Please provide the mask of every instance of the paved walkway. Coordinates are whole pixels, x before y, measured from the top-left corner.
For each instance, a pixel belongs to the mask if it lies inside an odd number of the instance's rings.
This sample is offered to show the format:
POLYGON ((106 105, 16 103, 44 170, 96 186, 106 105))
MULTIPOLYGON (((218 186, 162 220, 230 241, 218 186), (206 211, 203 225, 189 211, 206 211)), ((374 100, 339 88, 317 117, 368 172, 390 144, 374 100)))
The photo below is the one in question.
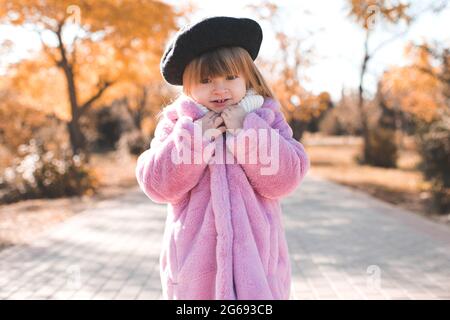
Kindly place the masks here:
MULTIPOLYGON (((293 299, 450 299, 450 229, 434 223, 366 195, 338 185, 308 176, 294 194, 283 201, 284 218, 293 269, 293 299)), ((165 217, 165 206, 152 203, 139 189, 135 188, 120 198, 100 202, 94 207, 53 228, 30 244, 8 248, 0 252, 0 299, 161 299, 158 260, 165 217)))

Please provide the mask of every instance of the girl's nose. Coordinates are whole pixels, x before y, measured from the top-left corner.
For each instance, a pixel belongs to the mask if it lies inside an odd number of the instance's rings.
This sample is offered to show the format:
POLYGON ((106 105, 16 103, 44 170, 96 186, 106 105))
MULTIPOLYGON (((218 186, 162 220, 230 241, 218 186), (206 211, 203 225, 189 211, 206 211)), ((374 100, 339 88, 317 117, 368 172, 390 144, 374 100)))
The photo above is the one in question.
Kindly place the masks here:
POLYGON ((228 92, 228 89, 224 88, 215 88, 213 91, 213 93, 219 95, 224 94, 228 92))
POLYGON ((228 89, 225 85, 225 83, 221 81, 219 81, 214 83, 213 91, 216 93, 225 93, 228 89))

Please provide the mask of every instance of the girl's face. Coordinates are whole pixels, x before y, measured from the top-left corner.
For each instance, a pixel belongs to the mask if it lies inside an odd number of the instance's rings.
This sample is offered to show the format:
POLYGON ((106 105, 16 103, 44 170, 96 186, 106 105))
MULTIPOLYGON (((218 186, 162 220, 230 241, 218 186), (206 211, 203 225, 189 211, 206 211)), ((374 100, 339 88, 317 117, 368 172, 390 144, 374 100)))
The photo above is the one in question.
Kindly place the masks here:
POLYGON ((246 95, 246 81, 242 75, 229 75, 227 76, 222 76, 213 78, 201 79, 199 83, 194 83, 191 87, 191 95, 193 99, 207 108, 219 114, 225 107, 236 104, 246 95))

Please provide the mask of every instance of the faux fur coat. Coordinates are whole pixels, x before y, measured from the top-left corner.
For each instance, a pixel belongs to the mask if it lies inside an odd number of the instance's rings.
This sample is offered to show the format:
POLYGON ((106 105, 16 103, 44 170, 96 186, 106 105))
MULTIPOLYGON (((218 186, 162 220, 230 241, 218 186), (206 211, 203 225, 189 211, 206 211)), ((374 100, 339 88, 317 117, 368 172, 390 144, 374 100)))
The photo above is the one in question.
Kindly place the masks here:
POLYGON ((236 134, 224 134, 212 142, 194 134, 200 125, 193 122, 205 114, 191 98, 183 96, 164 109, 149 149, 140 155, 137 162, 136 175, 140 187, 149 198, 157 203, 168 203, 168 210, 160 259, 160 273, 164 299, 219 299, 223 300, 244 299, 288 299, 290 294, 291 270, 279 199, 289 194, 299 185, 309 168, 309 160, 301 143, 293 139, 291 127, 286 123, 277 101, 266 97, 261 107, 248 113, 245 117, 242 131, 236 134), (262 149, 271 149, 273 158, 278 162, 278 168, 270 169, 264 153, 257 153, 262 149), (241 139, 251 129, 263 133, 250 143, 243 143, 241 139), (243 161, 237 161, 242 155, 248 157, 243 161), (183 152, 185 158, 191 161, 180 161, 183 152), (218 161, 220 154, 228 160, 218 161), (250 160, 251 154, 256 155, 256 159, 250 160))

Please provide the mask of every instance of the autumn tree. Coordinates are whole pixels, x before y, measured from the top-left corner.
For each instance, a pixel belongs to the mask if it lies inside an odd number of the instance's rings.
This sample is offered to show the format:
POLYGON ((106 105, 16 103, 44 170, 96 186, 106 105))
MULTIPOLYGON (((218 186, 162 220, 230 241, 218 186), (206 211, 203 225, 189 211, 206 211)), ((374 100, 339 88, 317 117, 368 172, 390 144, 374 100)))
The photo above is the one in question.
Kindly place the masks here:
MULTIPOLYGON (((112 87, 126 89, 131 82, 143 83, 152 77, 159 77, 158 64, 168 34, 175 29, 176 14, 170 6, 158 1, 131 1, 121 2, 110 0, 95 1, 85 0, 29 0, 7 1, 1 0, 0 5, 0 22, 26 27, 39 35, 43 49, 29 62, 27 67, 17 66, 14 75, 18 81, 24 83, 25 79, 35 73, 43 75, 59 70, 60 74, 54 73, 54 80, 62 78, 64 84, 65 100, 69 110, 67 126, 73 153, 85 152, 85 138, 81 129, 79 120, 92 106, 108 99, 113 99, 121 94, 120 90, 111 90, 112 87)), ((42 95, 61 95, 61 92, 47 92, 42 95)), ((60 83, 55 84, 58 88, 60 83)))
POLYGON ((443 44, 432 44, 425 42, 421 44, 409 44, 405 51, 409 61, 406 66, 390 68, 383 76, 381 90, 388 106, 393 110, 399 109, 413 116, 417 129, 415 134, 419 153, 423 159, 420 168, 423 172, 426 179, 431 181, 433 197, 433 204, 437 211, 446 212, 450 209, 450 172, 448 168, 450 157, 450 49, 443 44))
POLYGON ((371 152, 371 147, 369 139, 369 129, 367 116, 364 111, 365 101, 365 79, 370 62, 378 51, 385 47, 393 41, 405 35, 408 31, 411 25, 422 15, 427 12, 439 13, 449 5, 449 0, 428 1, 418 2, 397 0, 348 0, 349 10, 349 16, 363 29, 365 34, 364 47, 364 54, 360 69, 359 90, 359 107, 362 125, 362 130, 364 145, 362 157, 362 161, 366 163, 372 163, 370 156, 371 152), (400 27, 400 30, 398 30, 374 46, 371 40, 377 27, 400 27))
POLYGON ((450 56, 448 48, 433 46, 425 42, 419 45, 409 43, 405 49, 405 53, 410 63, 401 67, 392 67, 383 74, 381 90, 386 99, 388 104, 393 108, 398 107, 403 111, 413 115, 417 119, 424 122, 429 123, 437 119, 440 111, 446 108, 450 105, 450 56))
MULTIPOLYGON (((48 113, 45 113, 35 108, 20 101, 17 92, 8 91, 9 83, 4 83, 10 79, 0 78, 0 120, 0 144, 12 154, 16 152, 22 144, 24 144, 34 137, 41 136, 45 136, 41 133, 50 129, 54 130, 55 128, 51 126, 51 123, 62 124, 63 122, 53 115, 48 113)), ((58 142, 59 136, 52 140, 58 142)))
POLYGON ((370 47, 370 40, 373 36, 374 30, 377 25, 382 23, 387 24, 399 24, 402 22, 410 23, 412 19, 408 11, 410 4, 398 0, 394 1, 380 0, 348 0, 350 9, 349 15, 355 19, 356 23, 362 27, 365 33, 364 42, 364 54, 360 68, 359 76, 358 95, 358 107, 361 119, 363 142, 363 151, 361 157, 361 162, 371 164, 375 162, 371 157, 371 142, 367 115, 364 109, 365 105, 365 79, 370 61, 379 50, 395 39, 403 35, 406 31, 404 30, 385 40, 379 44, 374 48, 370 47))

